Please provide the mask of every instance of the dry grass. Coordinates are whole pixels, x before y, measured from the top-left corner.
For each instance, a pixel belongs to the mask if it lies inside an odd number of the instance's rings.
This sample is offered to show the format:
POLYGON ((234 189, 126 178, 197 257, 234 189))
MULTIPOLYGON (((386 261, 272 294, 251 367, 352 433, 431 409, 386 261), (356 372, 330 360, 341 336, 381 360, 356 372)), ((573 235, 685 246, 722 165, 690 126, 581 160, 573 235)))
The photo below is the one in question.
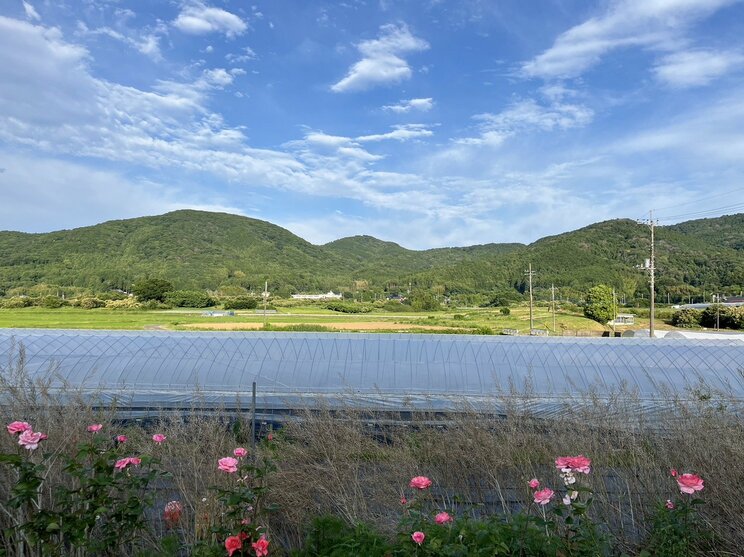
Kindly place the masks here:
MULTIPOLYGON (((676 495, 676 488, 667 471, 672 468, 698 473, 705 478, 703 517, 720 539, 721 555, 735 555, 744 544, 744 500, 739 493, 744 480, 744 426, 741 419, 741 401, 728 401, 722 396, 702 397, 696 402, 671 400, 664 413, 646 414, 631 396, 618 396, 609 402, 583 396, 579 405, 567 400, 563 410, 551 420, 537 419, 531 413, 528 392, 503 417, 467 410, 447 416, 419 414, 399 421, 397 416, 334 410, 318 405, 286 425, 271 446, 278 469, 271 477, 270 497, 281 509, 267 519, 272 538, 287 547, 300 545, 311 518, 332 512, 351 522, 368 521, 391 533, 400 513, 400 499, 411 476, 426 475, 435 480, 431 503, 462 514, 513 513, 530 497, 526 482, 534 476, 550 487, 560 486, 552 461, 559 455, 585 454, 593 459, 594 471, 587 478, 596 493, 595 514, 618 548, 631 554, 645 535, 655 504, 676 495)), ((179 499, 185 507, 183 537, 188 543, 204 536, 215 505, 210 487, 227 480, 216 468, 217 459, 231 454, 236 445, 250 447, 246 416, 218 412, 207 415, 195 412, 182 416, 165 416, 145 422, 120 422, 115 408, 98 411, 71 389, 62 394, 50 392, 45 380, 29 381, 24 373, 22 356, 0 369, 0 417, 5 423, 22 418, 50 435, 44 450, 58 455, 86 436, 87 423, 102 422, 109 434, 127 433, 132 454, 143 452, 158 454, 174 479, 161 487, 160 501, 179 499), (155 446, 149 436, 156 431, 168 436, 164 445, 155 446)), ((13 479, 0 473, 0 507, 4 506, 13 479)), ((0 451, 16 451, 12 437, 1 435, 0 451)), ((50 475, 50 486, 62 479, 57 466, 50 475)), ((0 508, 0 530, 8 526, 7 518, 0 508)))

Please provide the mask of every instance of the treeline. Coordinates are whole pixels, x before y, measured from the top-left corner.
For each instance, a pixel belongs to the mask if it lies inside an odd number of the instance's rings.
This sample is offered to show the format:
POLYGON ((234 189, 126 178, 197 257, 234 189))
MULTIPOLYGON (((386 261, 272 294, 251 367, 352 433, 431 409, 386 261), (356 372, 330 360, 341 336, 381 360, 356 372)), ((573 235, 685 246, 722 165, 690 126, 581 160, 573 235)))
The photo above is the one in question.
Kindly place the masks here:
MULTIPOLYGON (((266 281, 273 296, 288 297, 291 293, 340 291, 365 300, 412 291, 427 291, 438 297, 490 297, 510 291, 523 296, 527 289, 526 268, 531 262, 536 273, 533 283, 535 295, 549 298, 553 284, 565 298, 579 300, 595 284, 612 285, 621 301, 634 301, 648 297, 647 275, 636 268, 651 252, 648 228, 629 220, 608 221, 529 244, 496 244, 415 251, 366 236, 346 238, 318 247, 271 223, 233 215, 179 210, 166 215, 108 222, 96 226, 44 234, 0 233, 0 297, 31 296, 41 284, 70 295, 75 288, 97 296, 115 290, 130 291, 135 282, 151 278, 166 280, 182 291, 232 291, 231 296, 257 296, 263 291, 266 281)), ((732 295, 744 291, 744 225, 742 214, 657 228, 657 298, 672 303, 699 301, 713 294, 732 295)))

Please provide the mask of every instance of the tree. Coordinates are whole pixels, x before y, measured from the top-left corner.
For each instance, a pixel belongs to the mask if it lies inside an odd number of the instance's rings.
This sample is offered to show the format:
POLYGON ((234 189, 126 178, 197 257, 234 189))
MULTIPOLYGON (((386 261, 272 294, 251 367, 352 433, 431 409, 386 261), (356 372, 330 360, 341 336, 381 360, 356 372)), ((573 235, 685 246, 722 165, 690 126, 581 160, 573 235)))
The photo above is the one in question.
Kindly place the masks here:
POLYGON ((165 300, 166 294, 174 289, 173 285, 168 280, 153 278, 141 280, 134 284, 131 292, 141 301, 155 300, 161 302, 165 300))
POLYGON ((613 319, 615 311, 612 288, 606 285, 599 285, 590 289, 587 295, 586 302, 584 309, 584 315, 588 318, 604 324, 613 319))

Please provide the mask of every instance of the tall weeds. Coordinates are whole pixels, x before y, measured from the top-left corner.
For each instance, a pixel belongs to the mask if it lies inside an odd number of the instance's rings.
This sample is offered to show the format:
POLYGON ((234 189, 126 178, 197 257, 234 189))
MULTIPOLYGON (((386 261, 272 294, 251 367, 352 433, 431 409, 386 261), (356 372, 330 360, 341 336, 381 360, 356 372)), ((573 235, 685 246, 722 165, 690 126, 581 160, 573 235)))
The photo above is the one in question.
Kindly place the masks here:
MULTIPOLYGON (((424 474, 434 480, 432 495, 440 507, 456 514, 476 516, 498 513, 508 516, 519 510, 530 495, 527 481, 535 476, 559 488, 552 460, 561 454, 584 454, 592 458, 594 471, 587 479, 596 495, 592 513, 618 550, 633 554, 648 532, 649 518, 656 504, 674 495, 673 484, 666 480, 670 468, 698 473, 706 478, 705 505, 700 515, 714 532, 719 555, 736 555, 744 545, 744 429, 741 402, 701 388, 683 400, 666 394, 664 409, 653 409, 623 388, 609 398, 579 392, 574 399, 561 401, 550 419, 538 418, 532 410, 535 401, 527 389, 495 395, 492 407, 501 409, 498 414, 489 412, 488 403, 472 409, 464 400, 461 411, 446 415, 421 413, 395 414, 333 408, 319 401, 287 421, 271 442, 255 450, 270 450, 278 469, 270 478, 269 498, 280 509, 266 518, 274 542, 287 548, 299 546, 313 517, 332 513, 351 523, 368 522, 391 534, 400 514, 401 490, 413 476, 424 474)), ((0 418, 3 424, 23 419, 50 436, 43 450, 61 454, 85 436, 87 423, 103 423, 106 431, 127 434, 133 455, 139 451, 156 453, 173 478, 159 487, 158 501, 179 500, 185 509, 178 536, 188 544, 208 536, 210 513, 214 512, 214 496, 208 487, 221 481, 216 460, 230 454, 235 446, 251 447, 249 415, 216 409, 205 414, 195 392, 193 411, 134 420, 124 409, 98 406, 95 393, 83 393, 70 386, 61 390, 49 388, 56 371, 32 378, 25 372, 23 350, 19 347, 15 357, 0 368, 0 418), (150 434, 156 431, 167 436, 165 444, 154 446, 150 434)), ((5 506, 14 478, 0 473, 0 531, 10 526, 9 509, 5 506)), ((49 497, 56 482, 65 482, 61 469, 51 466, 44 496, 49 497)), ((0 435, 1 452, 17 451, 12 436, 0 435)), ((160 508, 152 511, 153 531, 165 529, 160 508)), ((0 536, 0 551, 12 552, 0 536)))

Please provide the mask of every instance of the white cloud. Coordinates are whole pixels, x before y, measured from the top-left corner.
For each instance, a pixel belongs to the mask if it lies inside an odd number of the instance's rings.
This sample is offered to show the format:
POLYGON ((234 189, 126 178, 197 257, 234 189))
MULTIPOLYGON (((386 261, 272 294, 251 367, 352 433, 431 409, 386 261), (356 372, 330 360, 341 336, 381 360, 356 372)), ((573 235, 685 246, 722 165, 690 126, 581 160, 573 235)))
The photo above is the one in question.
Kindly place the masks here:
POLYGON ((244 33, 247 29, 247 24, 237 15, 222 9, 208 6, 201 2, 191 2, 183 7, 173 24, 177 28, 185 33, 198 35, 216 32, 220 32, 231 38, 244 33))
POLYGON ((402 100, 397 104, 383 106, 383 109, 389 111, 397 113, 405 113, 416 110, 424 112, 431 110, 433 107, 434 103, 432 98, 414 98, 412 99, 402 100))
POLYGON ((585 126, 592 121, 594 113, 591 109, 583 105, 577 104, 554 102, 544 106, 533 99, 528 99, 514 103, 505 110, 497 114, 489 113, 481 114, 473 117, 480 122, 480 134, 475 137, 458 138, 454 142, 465 145, 482 145, 495 147, 503 144, 505 140, 519 133, 533 130, 550 131, 558 129, 566 129, 585 126))
POLYGON ((143 54, 157 61, 162 60, 162 55, 160 50, 159 41, 160 37, 153 33, 147 33, 136 36, 125 34, 109 27, 103 27, 91 29, 82 21, 78 21, 77 28, 77 35, 90 36, 100 35, 107 36, 128 45, 143 54))
POLYGON ((429 49, 429 44, 424 40, 413 36, 406 25, 389 25, 381 26, 381 32, 379 38, 360 42, 356 46, 363 57, 350 68, 346 76, 331 87, 333 92, 343 92, 365 90, 375 86, 398 83, 411 77, 412 71, 407 62, 401 56, 405 54, 429 49))
POLYGON ((551 48, 522 65, 521 71, 526 77, 555 78, 567 78, 576 77, 599 62, 603 56, 615 49, 631 47, 645 47, 664 50, 675 50, 684 44, 684 30, 697 21, 706 17, 723 7, 734 3, 739 0, 621 0, 613 2, 603 14, 593 17, 561 34, 551 48))
POLYGON ((6 170, 0 174, 0 189, 3 193, 4 202, 0 205, 0 220, 4 229, 41 232, 95 224, 107 220, 159 214, 173 210, 186 208, 227 212, 241 214, 242 210, 211 196, 208 200, 189 194, 178 188, 144 180, 127 178, 118 173, 106 170, 93 169, 88 166, 52 158, 7 152, 0 154, 0 166, 6 170), (46 202, 39 203, 40 198, 46 202))
POLYGON ((226 60, 232 63, 240 63, 249 61, 257 59, 258 57, 254 50, 247 46, 243 47, 240 53, 229 53, 225 56, 226 60))
POLYGON ((375 134, 356 137, 357 141, 364 142, 373 142, 386 140, 390 139, 400 141, 406 141, 411 139, 415 139, 423 137, 430 137, 434 133, 423 124, 406 124, 393 126, 393 131, 381 134, 375 134))
POLYGON ((726 74, 734 69, 744 65, 744 56, 741 52, 719 51, 701 49, 677 52, 664 57, 659 62, 654 68, 656 78, 670 87, 682 88, 707 85, 713 80, 726 74))
POLYGON ((40 21, 41 17, 32 5, 24 0, 22 3, 27 18, 31 20, 40 21))
POLYGON ((615 143, 610 147, 613 152, 626 155, 631 154, 656 152, 655 157, 662 153, 667 153, 672 159, 678 171, 682 165, 693 164, 696 169, 709 168, 735 170, 744 158, 744 138, 740 132, 744 127, 744 90, 740 89, 728 94, 710 99, 700 108, 677 118, 675 122, 665 125, 654 125, 636 132, 628 138, 615 143), (735 165, 727 167, 721 165, 735 165))

